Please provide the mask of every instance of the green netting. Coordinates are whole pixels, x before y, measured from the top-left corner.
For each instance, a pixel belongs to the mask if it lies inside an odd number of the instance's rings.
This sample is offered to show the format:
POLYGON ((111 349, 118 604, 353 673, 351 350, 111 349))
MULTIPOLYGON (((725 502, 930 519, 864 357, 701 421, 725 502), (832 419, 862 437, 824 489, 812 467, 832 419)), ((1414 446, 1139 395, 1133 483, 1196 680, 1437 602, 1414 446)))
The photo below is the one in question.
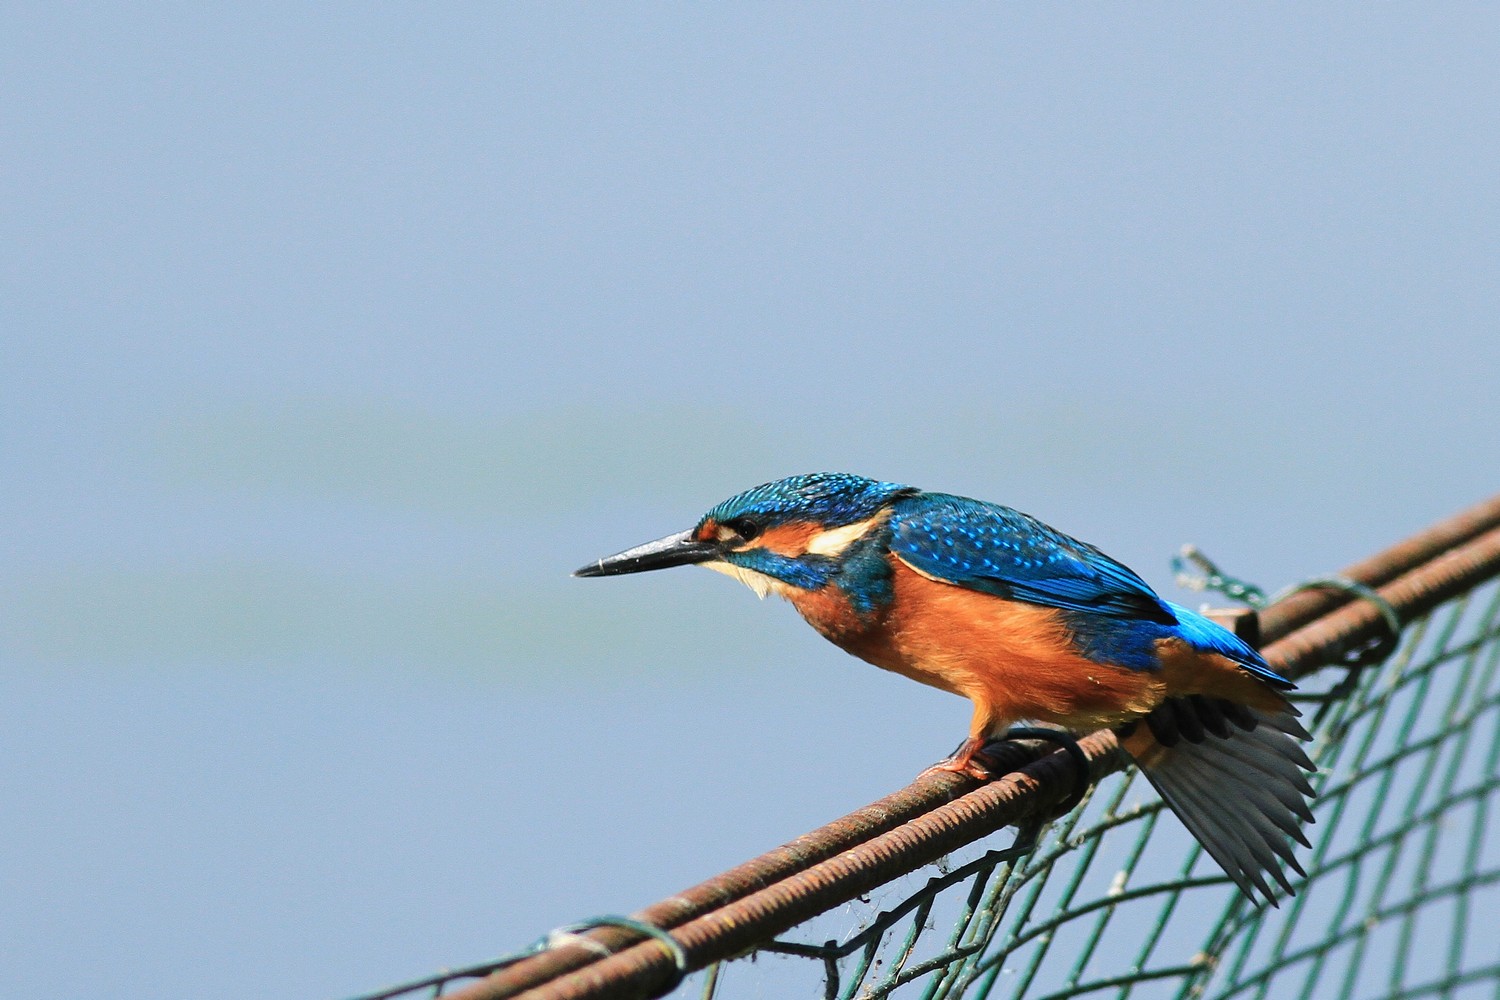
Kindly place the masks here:
POLYGON ((1398 652, 1346 684, 1343 670, 1326 671, 1303 681, 1319 770, 1311 851, 1301 852, 1308 875, 1279 909, 1257 909, 1246 900, 1131 771, 1107 778, 1072 813, 1042 830, 1036 849, 1014 860, 990 843, 953 856, 929 879, 909 875, 862 901, 824 915, 748 957, 714 967, 698 978, 704 997, 784 996, 842 998, 1026 997, 1035 1000, 1082 996, 1125 998, 1500 998, 1500 825, 1487 829, 1500 787, 1500 589, 1491 584, 1409 625, 1398 652))

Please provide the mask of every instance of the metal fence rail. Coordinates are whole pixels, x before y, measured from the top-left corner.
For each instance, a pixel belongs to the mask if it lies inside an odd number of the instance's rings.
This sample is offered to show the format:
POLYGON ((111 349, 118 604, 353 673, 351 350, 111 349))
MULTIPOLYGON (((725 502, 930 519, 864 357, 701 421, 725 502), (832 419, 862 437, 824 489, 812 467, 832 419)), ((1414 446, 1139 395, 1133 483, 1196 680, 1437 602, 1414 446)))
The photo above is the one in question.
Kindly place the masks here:
MULTIPOLYGON (((762 995, 883 996, 1081 996, 1499 996, 1500 836, 1484 834, 1500 787, 1500 596, 1483 585, 1500 573, 1500 496, 1345 570, 1339 581, 1308 587, 1262 609, 1258 617, 1263 653, 1278 671, 1302 679, 1326 664, 1344 664, 1303 684, 1323 704, 1313 711, 1320 795, 1305 888, 1280 911, 1252 908, 1171 819, 1158 824, 1160 805, 1125 773, 1101 782, 1077 809, 1046 827, 1034 850, 1018 858, 978 843, 1005 826, 1036 823, 1068 795, 1077 777, 1071 758, 1047 744, 1020 741, 1000 748, 996 780, 981 785, 961 775, 931 772, 895 794, 615 924, 555 935, 525 953, 388 990, 368 998, 435 996, 473 1000, 655 996, 672 989, 684 973, 712 966, 702 992, 727 996, 741 979, 772 978, 762 995), (1362 670, 1348 665, 1392 652, 1392 613, 1406 634, 1396 654, 1362 670), (896 880, 941 858, 947 867, 910 887, 896 880), (851 902, 856 909, 801 927, 799 941, 776 937, 851 902), (1494 915, 1480 942, 1473 931, 1482 912, 1494 915), (757 961, 718 964, 756 949, 757 961), (856 901, 870 891, 884 896, 867 907, 856 901)), ((1123 768, 1113 734, 1103 730, 1080 740, 1097 783, 1123 768)))

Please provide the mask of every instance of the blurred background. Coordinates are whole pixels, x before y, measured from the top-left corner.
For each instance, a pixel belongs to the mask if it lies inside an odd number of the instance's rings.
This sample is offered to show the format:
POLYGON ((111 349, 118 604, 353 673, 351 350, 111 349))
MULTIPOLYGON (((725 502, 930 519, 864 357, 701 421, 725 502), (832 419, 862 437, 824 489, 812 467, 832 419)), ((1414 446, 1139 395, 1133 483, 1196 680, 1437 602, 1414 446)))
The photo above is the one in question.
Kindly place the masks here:
POLYGON ((1268 589, 1341 567, 1495 491, 1500 372, 1500 14, 1482 4, 1308 10, 1295 6, 747 5, 146 5, 21 5, 0 16, 0 862, 0 994, 334 998, 511 951, 558 924, 650 903, 898 787, 963 737, 967 704, 847 658, 778 604, 696 569, 605 581, 568 578, 586 560, 683 528, 725 495, 792 472, 844 470, 1002 501, 1100 545, 1179 601, 1167 560, 1186 541, 1268 589))

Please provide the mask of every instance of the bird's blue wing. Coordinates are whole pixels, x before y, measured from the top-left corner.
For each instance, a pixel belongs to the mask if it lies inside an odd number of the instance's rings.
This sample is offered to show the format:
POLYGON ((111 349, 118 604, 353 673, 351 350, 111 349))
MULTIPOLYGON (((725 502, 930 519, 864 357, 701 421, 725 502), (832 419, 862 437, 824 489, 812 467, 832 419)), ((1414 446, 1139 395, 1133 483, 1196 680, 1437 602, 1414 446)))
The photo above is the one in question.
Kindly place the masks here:
POLYGON ((1003 506, 946 494, 922 493, 896 503, 891 523, 891 551, 922 574, 963 587, 1003 597, 1056 608, 1172 625, 1177 619, 1139 575, 1092 546, 1071 537, 1026 514, 1003 506))
POLYGON ((924 493, 896 502, 891 523, 891 551, 919 572, 948 583, 1005 598, 1086 614, 1072 622, 1087 656, 1145 669, 1154 663, 1153 640, 1170 635, 1184 640, 1196 649, 1225 656, 1277 688, 1291 688, 1292 684, 1274 672, 1258 652, 1225 628, 1189 610, 1161 600, 1137 574, 1093 546, 1073 538, 1024 513, 1006 507, 951 495, 924 493))

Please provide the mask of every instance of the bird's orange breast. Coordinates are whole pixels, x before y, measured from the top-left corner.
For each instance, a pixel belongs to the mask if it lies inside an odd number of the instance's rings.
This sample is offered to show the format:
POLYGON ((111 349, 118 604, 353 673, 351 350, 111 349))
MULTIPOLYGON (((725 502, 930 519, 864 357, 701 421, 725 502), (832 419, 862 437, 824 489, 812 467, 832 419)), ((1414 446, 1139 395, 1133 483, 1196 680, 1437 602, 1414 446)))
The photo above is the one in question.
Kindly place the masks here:
POLYGON ((1076 728, 1110 725, 1148 712, 1166 693, 1161 674, 1099 664, 1078 655, 1058 610, 1004 599, 926 577, 893 557, 893 601, 873 615, 863 620, 835 586, 790 597, 803 616, 829 639, 867 661, 935 687, 968 697, 1000 726, 1022 719, 1035 719, 1076 728))

